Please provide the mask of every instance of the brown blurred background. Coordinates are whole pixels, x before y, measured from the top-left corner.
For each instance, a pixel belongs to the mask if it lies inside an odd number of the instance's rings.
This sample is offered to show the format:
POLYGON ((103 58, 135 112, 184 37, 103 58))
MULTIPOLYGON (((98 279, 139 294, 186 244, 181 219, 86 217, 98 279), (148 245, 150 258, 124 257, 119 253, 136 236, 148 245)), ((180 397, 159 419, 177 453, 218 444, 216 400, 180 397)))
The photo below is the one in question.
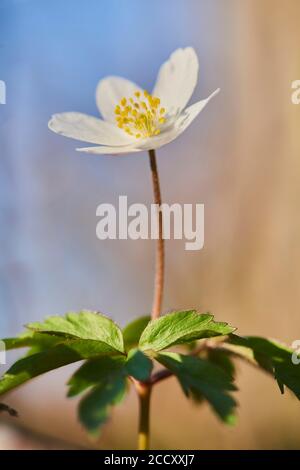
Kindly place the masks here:
MULTIPOLYGON (((184 241, 170 241, 167 245, 165 309, 192 307, 213 312, 217 318, 237 326, 240 334, 266 335, 289 344, 300 337, 299 305, 300 227, 299 205, 300 189, 300 106, 291 104, 291 82, 300 78, 300 4, 298 0, 224 0, 154 1, 150 18, 146 6, 133 0, 125 2, 90 2, 89 8, 78 2, 64 23, 56 10, 59 2, 41 3, 26 0, 13 2, 14 10, 4 5, 1 20, 6 28, 2 34, 4 68, 3 77, 16 93, 11 103, 0 109, 3 149, 0 166, 6 192, 2 261, 3 305, 0 322, 6 335, 18 333, 26 321, 72 309, 98 308, 123 325, 131 318, 149 311, 151 303, 154 246, 151 241, 98 241, 95 235, 95 209, 100 202, 116 202, 119 195, 126 194, 131 202, 150 202, 152 195, 146 154, 121 158, 83 156, 75 153, 75 143, 49 134, 46 128, 48 116, 54 112, 74 110, 96 114, 93 95, 97 80, 107 74, 126 75, 150 88, 160 63, 178 46, 194 45, 200 60, 200 79, 193 100, 204 97, 220 85, 221 92, 180 139, 158 151, 163 197, 166 202, 197 202, 205 204, 205 248, 199 252, 184 251, 184 241), (33 12, 57 25, 53 38, 48 31, 33 29, 34 38, 23 41, 33 12), (17 38, 12 47, 6 39, 9 24, 17 38), (43 58, 33 51, 40 46, 43 58), (36 35, 41 45, 35 46, 36 35)), ((173 379, 158 386, 154 392, 152 408, 152 441, 155 448, 232 449, 300 448, 300 403, 290 395, 281 396, 276 384, 271 379, 243 364, 238 363, 238 400, 240 404, 238 424, 233 429, 223 426, 206 406, 198 408, 187 402, 173 379)), ((0 428, 0 448, 72 448, 77 446, 109 448, 134 448, 136 439, 137 403, 133 393, 121 407, 115 410, 98 443, 89 440, 76 420, 76 402, 64 399, 69 368, 51 373, 11 394, 6 401, 20 410, 19 428, 12 427, 12 420, 1 421, 0 428)))

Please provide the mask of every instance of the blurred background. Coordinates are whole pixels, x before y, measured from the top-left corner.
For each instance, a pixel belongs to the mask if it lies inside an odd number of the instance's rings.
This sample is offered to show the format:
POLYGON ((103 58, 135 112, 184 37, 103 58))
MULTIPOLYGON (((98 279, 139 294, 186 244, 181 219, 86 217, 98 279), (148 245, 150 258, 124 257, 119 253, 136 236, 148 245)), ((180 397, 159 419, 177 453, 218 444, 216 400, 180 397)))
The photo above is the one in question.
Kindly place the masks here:
MULTIPOLYGON (((300 337, 300 243, 299 199, 300 195, 300 107, 291 104, 291 82, 300 78, 300 4, 298 0, 153 0, 149 2, 137 0, 44 0, 0 0, 0 78, 7 84, 7 105, 0 105, 0 306, 0 337, 22 332, 24 323, 70 310, 96 309, 108 314, 121 324, 150 310, 154 267, 154 244, 150 241, 99 241, 96 237, 96 207, 102 202, 117 203, 119 195, 127 195, 129 202, 151 203, 152 193, 147 154, 116 157, 85 155, 75 152, 76 142, 50 133, 46 125, 51 114, 66 111, 78 111, 98 115, 94 95, 98 79, 111 74, 128 77, 151 90, 159 67, 177 47, 194 46, 200 59, 200 79, 192 101, 203 98, 220 86, 221 92, 181 137, 157 152, 164 202, 205 203, 205 248, 200 252, 184 251, 184 241, 168 241, 164 309, 192 307, 213 312, 217 319, 237 326, 240 334, 268 335, 289 344, 300 337)), ((239 422, 233 429, 223 426, 205 405, 197 409, 185 400, 175 380, 166 381, 154 390, 152 411, 152 442, 154 448, 203 449, 287 449, 300 447, 300 405, 288 392, 283 398, 272 379, 238 363, 239 422)), ((66 380, 71 371, 70 366, 44 376, 10 394, 5 401, 19 410, 20 418, 16 420, 0 418, 0 449, 43 448, 135 448, 138 405, 134 393, 116 410, 97 443, 88 439, 76 419, 76 400, 66 400, 66 380)))

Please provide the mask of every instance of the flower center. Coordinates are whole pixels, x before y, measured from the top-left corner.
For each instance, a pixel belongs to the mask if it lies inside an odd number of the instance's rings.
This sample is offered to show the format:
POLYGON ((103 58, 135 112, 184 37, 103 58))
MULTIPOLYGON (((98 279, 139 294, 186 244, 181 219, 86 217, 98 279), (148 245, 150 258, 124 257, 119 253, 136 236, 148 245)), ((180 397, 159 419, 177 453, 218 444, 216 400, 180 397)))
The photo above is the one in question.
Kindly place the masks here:
POLYGON ((151 95, 145 90, 142 94, 139 90, 134 93, 134 99, 132 96, 128 99, 124 97, 120 100, 119 104, 116 105, 115 110, 116 119, 118 127, 124 130, 128 134, 137 138, 145 138, 158 135, 160 132, 160 125, 164 123, 166 119, 165 117, 166 109, 160 106, 160 99, 151 95))

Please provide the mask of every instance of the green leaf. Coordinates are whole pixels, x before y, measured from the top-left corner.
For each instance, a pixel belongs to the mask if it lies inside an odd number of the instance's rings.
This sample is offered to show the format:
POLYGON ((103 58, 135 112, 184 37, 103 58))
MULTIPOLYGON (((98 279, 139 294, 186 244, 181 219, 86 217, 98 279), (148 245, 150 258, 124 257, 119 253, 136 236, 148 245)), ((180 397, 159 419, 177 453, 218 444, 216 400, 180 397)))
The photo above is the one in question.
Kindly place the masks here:
POLYGON ((92 340, 93 341, 83 340, 70 340, 63 344, 59 344, 50 349, 46 350, 42 352, 25 357, 17 361, 4 375, 0 380, 0 395, 12 389, 37 376, 49 371, 83 359, 87 359, 107 354, 107 348, 104 343, 92 340))
POLYGON ((151 316, 144 316, 136 319, 128 324, 123 330, 123 334, 125 349, 127 351, 138 346, 139 340, 141 335, 143 331, 151 320, 151 316))
POLYGON ((126 388, 126 380, 122 375, 117 378, 110 378, 105 382, 100 385, 93 388, 87 395, 83 397, 79 404, 79 408, 78 412, 80 421, 84 426, 92 435, 96 436, 98 435, 100 426, 104 424, 108 418, 111 407, 121 402, 125 396, 126 388))
POLYGON ((105 356, 103 357, 97 358, 86 361, 72 376, 68 383, 69 387, 68 396, 71 397, 79 394, 88 388, 92 387, 92 386, 104 384, 108 379, 112 379, 117 376, 123 371, 125 376, 125 366, 126 358, 123 356, 105 356))
POLYGON ((133 376, 136 379, 142 381, 147 381, 150 376, 152 371, 153 365, 152 361, 141 351, 137 349, 133 349, 129 351, 127 360, 126 365, 126 369, 129 375, 133 376))
POLYGON ((63 341, 62 338, 50 336, 51 335, 37 333, 33 331, 26 331, 17 337, 11 338, 7 338, 3 339, 4 344, 7 351, 9 350, 29 347, 30 349, 27 353, 28 355, 42 351, 50 348, 63 341))
POLYGON ((230 334, 236 330, 236 328, 231 326, 226 322, 216 322, 212 320, 208 325, 207 329, 201 333, 204 335, 199 339, 204 338, 210 338, 220 336, 226 336, 230 334))
POLYGON ((219 367, 204 359, 192 356, 188 356, 175 353, 160 353, 155 358, 168 369, 177 376, 184 392, 187 396, 199 400, 204 397, 210 404, 218 416, 227 424, 234 424, 235 420, 234 410, 236 406, 236 402, 228 392, 237 389, 232 382, 232 377, 219 367))
POLYGON ((225 351, 214 349, 208 349, 207 354, 207 359, 211 362, 215 364, 224 370, 229 376, 234 377, 235 375, 235 366, 233 362, 229 356, 225 351))
POLYGON ((251 363, 260 367, 266 371, 272 374, 277 381, 281 392, 284 393, 284 386, 287 386, 300 400, 300 366, 292 363, 292 355, 294 351, 275 341, 260 337, 241 337, 231 334, 228 345, 226 342, 223 346, 234 354, 241 357, 251 363))
POLYGON ((34 333, 32 332, 25 332, 18 337, 8 338, 4 338, 2 341, 4 342, 6 350, 10 350, 19 348, 23 348, 32 346, 34 340, 33 339, 34 333))
POLYGON ((149 323, 143 332, 140 339, 139 346, 140 350, 150 350, 159 351, 177 345, 188 343, 198 339, 221 335, 227 335, 235 330, 226 323, 218 323, 213 321, 213 315, 207 314, 198 314, 195 310, 189 311, 173 312, 149 323))
POLYGON ((83 311, 77 313, 70 312, 64 316, 54 316, 47 318, 44 322, 40 323, 38 322, 27 325, 28 328, 34 331, 42 333, 52 334, 57 336, 61 336, 65 338, 73 338, 98 341, 106 345, 108 351, 113 351, 124 352, 123 337, 120 328, 110 319, 97 312, 83 311))
POLYGON ((36 333, 33 338, 32 345, 28 351, 27 350, 26 356, 27 356, 39 353, 49 349, 59 344, 62 344, 66 342, 63 338, 49 335, 36 333))

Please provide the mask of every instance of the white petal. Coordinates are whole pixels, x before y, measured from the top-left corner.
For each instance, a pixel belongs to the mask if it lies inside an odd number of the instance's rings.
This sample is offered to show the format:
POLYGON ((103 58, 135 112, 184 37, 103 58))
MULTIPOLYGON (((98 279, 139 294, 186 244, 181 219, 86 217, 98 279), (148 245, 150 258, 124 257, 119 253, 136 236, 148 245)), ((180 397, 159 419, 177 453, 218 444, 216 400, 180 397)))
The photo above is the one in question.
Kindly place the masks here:
POLYGON ((134 153, 144 151, 144 149, 138 148, 137 147, 132 145, 133 146, 122 146, 118 147, 102 146, 94 147, 78 148, 75 150, 82 152, 93 154, 109 154, 116 155, 130 153, 134 153))
POLYGON ((184 49, 177 49, 164 64, 160 68, 156 84, 153 91, 153 95, 159 97, 161 100, 162 104, 170 115, 178 114, 183 109, 184 109, 191 97, 197 82, 199 65, 197 56, 193 48, 189 47, 184 49))
POLYGON ((187 128, 204 108, 213 97, 218 94, 220 90, 218 89, 209 96, 209 97, 194 104, 184 110, 169 129, 157 136, 148 138, 149 139, 135 141, 135 144, 117 147, 103 146, 95 147, 77 148, 76 150, 83 152, 94 154, 112 154, 116 155, 119 154, 132 153, 150 150, 151 149, 156 149, 176 139, 180 134, 184 132, 187 128))
POLYGON ((96 91, 96 100, 98 108, 104 119, 111 122, 115 122, 115 112, 114 114, 115 107, 123 97, 134 97, 134 91, 142 91, 140 87, 134 83, 124 78, 112 76, 104 79, 99 82, 96 91))
POLYGON ((172 127, 159 135, 154 137, 149 138, 147 141, 139 143, 140 149, 146 150, 155 149, 160 147, 172 141, 185 131, 187 128, 204 108, 213 97, 218 94, 220 90, 218 89, 207 98, 196 103, 185 109, 175 121, 172 127))
POLYGON ((124 145, 132 143, 133 139, 115 125, 112 124, 91 116, 76 112, 67 112, 53 115, 48 124, 49 129, 61 135, 83 141, 89 142, 95 144, 99 144, 117 146, 124 145))

